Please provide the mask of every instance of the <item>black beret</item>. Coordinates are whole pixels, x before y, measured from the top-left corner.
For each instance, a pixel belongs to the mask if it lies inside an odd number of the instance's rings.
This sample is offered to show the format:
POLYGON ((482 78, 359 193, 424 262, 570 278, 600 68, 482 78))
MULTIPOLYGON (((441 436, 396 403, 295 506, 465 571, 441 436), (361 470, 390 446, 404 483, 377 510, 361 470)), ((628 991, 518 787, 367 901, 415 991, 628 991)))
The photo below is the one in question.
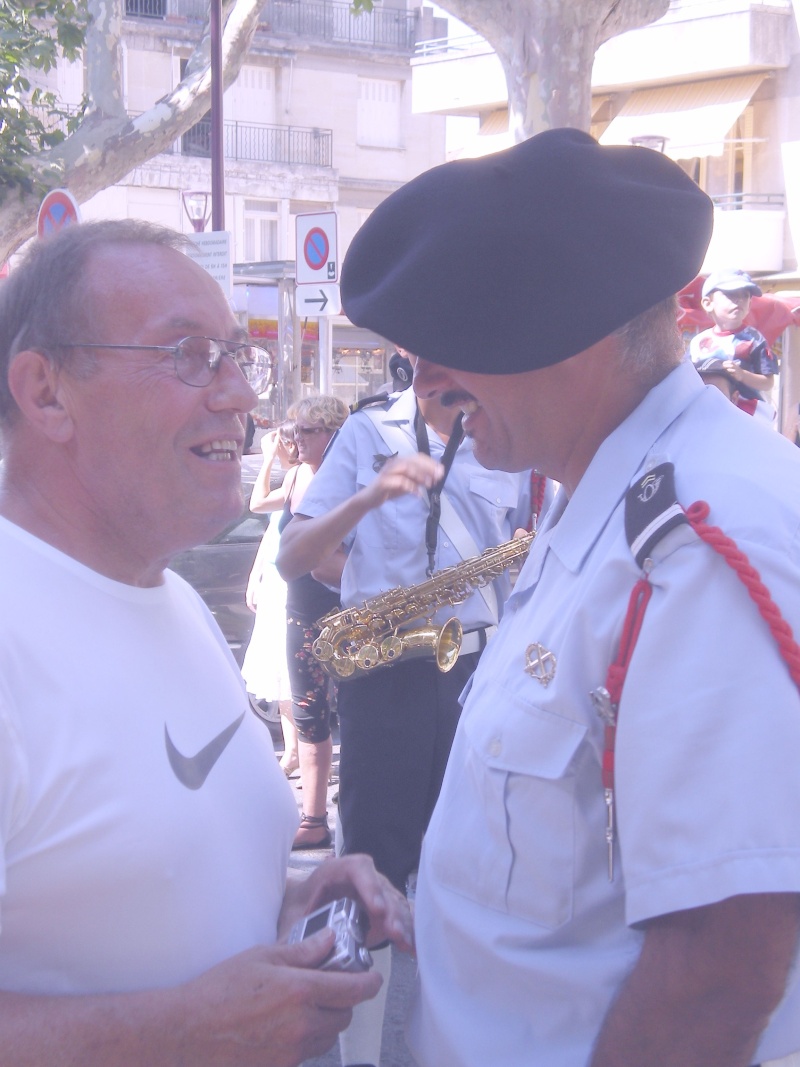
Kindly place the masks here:
POLYGON ((584 132, 565 128, 545 131, 507 150, 480 158, 449 162, 421 174, 384 200, 358 231, 345 257, 341 278, 342 305, 352 323, 371 329, 409 351, 444 366, 482 373, 515 373, 555 364, 581 352, 687 284, 699 272, 711 234, 713 213, 711 201, 675 162, 654 150, 631 146, 601 146, 584 132))

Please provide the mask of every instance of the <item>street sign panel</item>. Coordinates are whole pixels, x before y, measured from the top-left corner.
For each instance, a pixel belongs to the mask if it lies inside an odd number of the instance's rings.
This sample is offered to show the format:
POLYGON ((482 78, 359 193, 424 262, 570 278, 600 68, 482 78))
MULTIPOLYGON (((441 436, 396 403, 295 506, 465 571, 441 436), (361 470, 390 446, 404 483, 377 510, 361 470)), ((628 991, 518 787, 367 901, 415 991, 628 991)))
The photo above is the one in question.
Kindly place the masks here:
POLYGON ((230 297, 233 291, 232 259, 231 254, 231 233, 227 231, 210 231, 208 232, 194 232, 187 235, 195 247, 189 249, 187 254, 202 267, 219 283, 226 295, 230 297))
POLYGON ((69 225, 80 223, 80 213, 78 203, 69 191, 65 189, 50 190, 45 196, 40 206, 37 218, 37 233, 40 238, 53 235, 69 225))
POLYGON ((341 310, 339 284, 302 284, 296 286, 296 312, 299 317, 337 316, 341 310))
POLYGON ((296 218, 296 281, 298 285, 338 282, 338 262, 337 217, 334 211, 299 214, 296 218))

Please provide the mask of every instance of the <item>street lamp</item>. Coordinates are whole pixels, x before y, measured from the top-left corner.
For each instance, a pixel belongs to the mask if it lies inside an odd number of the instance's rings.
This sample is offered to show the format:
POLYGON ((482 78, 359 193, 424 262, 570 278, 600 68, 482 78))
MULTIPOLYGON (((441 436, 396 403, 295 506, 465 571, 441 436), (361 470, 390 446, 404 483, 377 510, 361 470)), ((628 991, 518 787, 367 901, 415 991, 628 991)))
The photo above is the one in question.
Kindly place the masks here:
POLYGON ((196 191, 185 191, 181 194, 185 212, 195 232, 203 232, 209 218, 209 192, 194 190, 196 191))
POLYGON ((645 147, 656 151, 663 154, 665 149, 666 142, 668 138, 658 135, 644 135, 630 138, 630 143, 635 146, 645 147))

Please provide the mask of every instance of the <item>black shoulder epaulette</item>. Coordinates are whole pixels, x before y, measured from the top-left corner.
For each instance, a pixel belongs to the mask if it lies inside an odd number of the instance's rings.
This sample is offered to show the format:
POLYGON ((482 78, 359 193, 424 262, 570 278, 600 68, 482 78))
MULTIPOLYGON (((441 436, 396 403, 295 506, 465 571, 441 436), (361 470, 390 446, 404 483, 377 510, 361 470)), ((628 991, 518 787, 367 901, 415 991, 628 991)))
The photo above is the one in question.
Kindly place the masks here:
POLYGON ((352 403, 349 408, 350 414, 354 414, 365 407, 381 403, 385 403, 389 398, 388 392, 382 392, 372 396, 366 397, 352 403))
POLYGON ((625 500, 625 530, 626 538, 637 563, 641 567, 659 541, 671 530, 688 521, 676 495, 673 463, 665 462, 651 469, 629 488, 625 500))

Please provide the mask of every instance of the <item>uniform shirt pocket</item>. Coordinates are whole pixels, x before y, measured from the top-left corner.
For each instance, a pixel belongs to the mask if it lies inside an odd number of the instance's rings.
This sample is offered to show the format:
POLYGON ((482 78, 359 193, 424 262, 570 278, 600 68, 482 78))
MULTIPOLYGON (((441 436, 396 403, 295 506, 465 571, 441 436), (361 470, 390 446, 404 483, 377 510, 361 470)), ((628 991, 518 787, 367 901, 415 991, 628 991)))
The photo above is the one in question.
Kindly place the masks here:
MULTIPOLYGON (((388 500, 362 518, 357 527, 357 536, 363 544, 381 552, 396 551, 397 547, 399 521, 397 500, 388 500)), ((359 490, 371 484, 380 473, 369 466, 359 466, 357 470, 357 489, 359 490)), ((376 464, 380 462, 376 457, 376 464)))
POLYGON ((508 527, 508 517, 519 506, 519 481, 501 472, 494 472, 491 476, 484 473, 472 473, 469 482, 470 496, 479 498, 473 506, 479 515, 485 515, 490 524, 491 532, 486 544, 504 542, 510 535, 508 527))
POLYGON ((469 714, 462 721, 458 771, 451 757, 447 785, 435 815, 437 833, 433 834, 429 856, 437 879, 454 891, 492 909, 528 920, 553 930, 569 920, 572 913, 575 822, 575 784, 572 761, 585 733, 585 727, 529 704, 501 687, 495 687, 495 699, 503 714, 489 717, 469 714), (463 796, 469 796, 468 813, 463 808, 463 796))

